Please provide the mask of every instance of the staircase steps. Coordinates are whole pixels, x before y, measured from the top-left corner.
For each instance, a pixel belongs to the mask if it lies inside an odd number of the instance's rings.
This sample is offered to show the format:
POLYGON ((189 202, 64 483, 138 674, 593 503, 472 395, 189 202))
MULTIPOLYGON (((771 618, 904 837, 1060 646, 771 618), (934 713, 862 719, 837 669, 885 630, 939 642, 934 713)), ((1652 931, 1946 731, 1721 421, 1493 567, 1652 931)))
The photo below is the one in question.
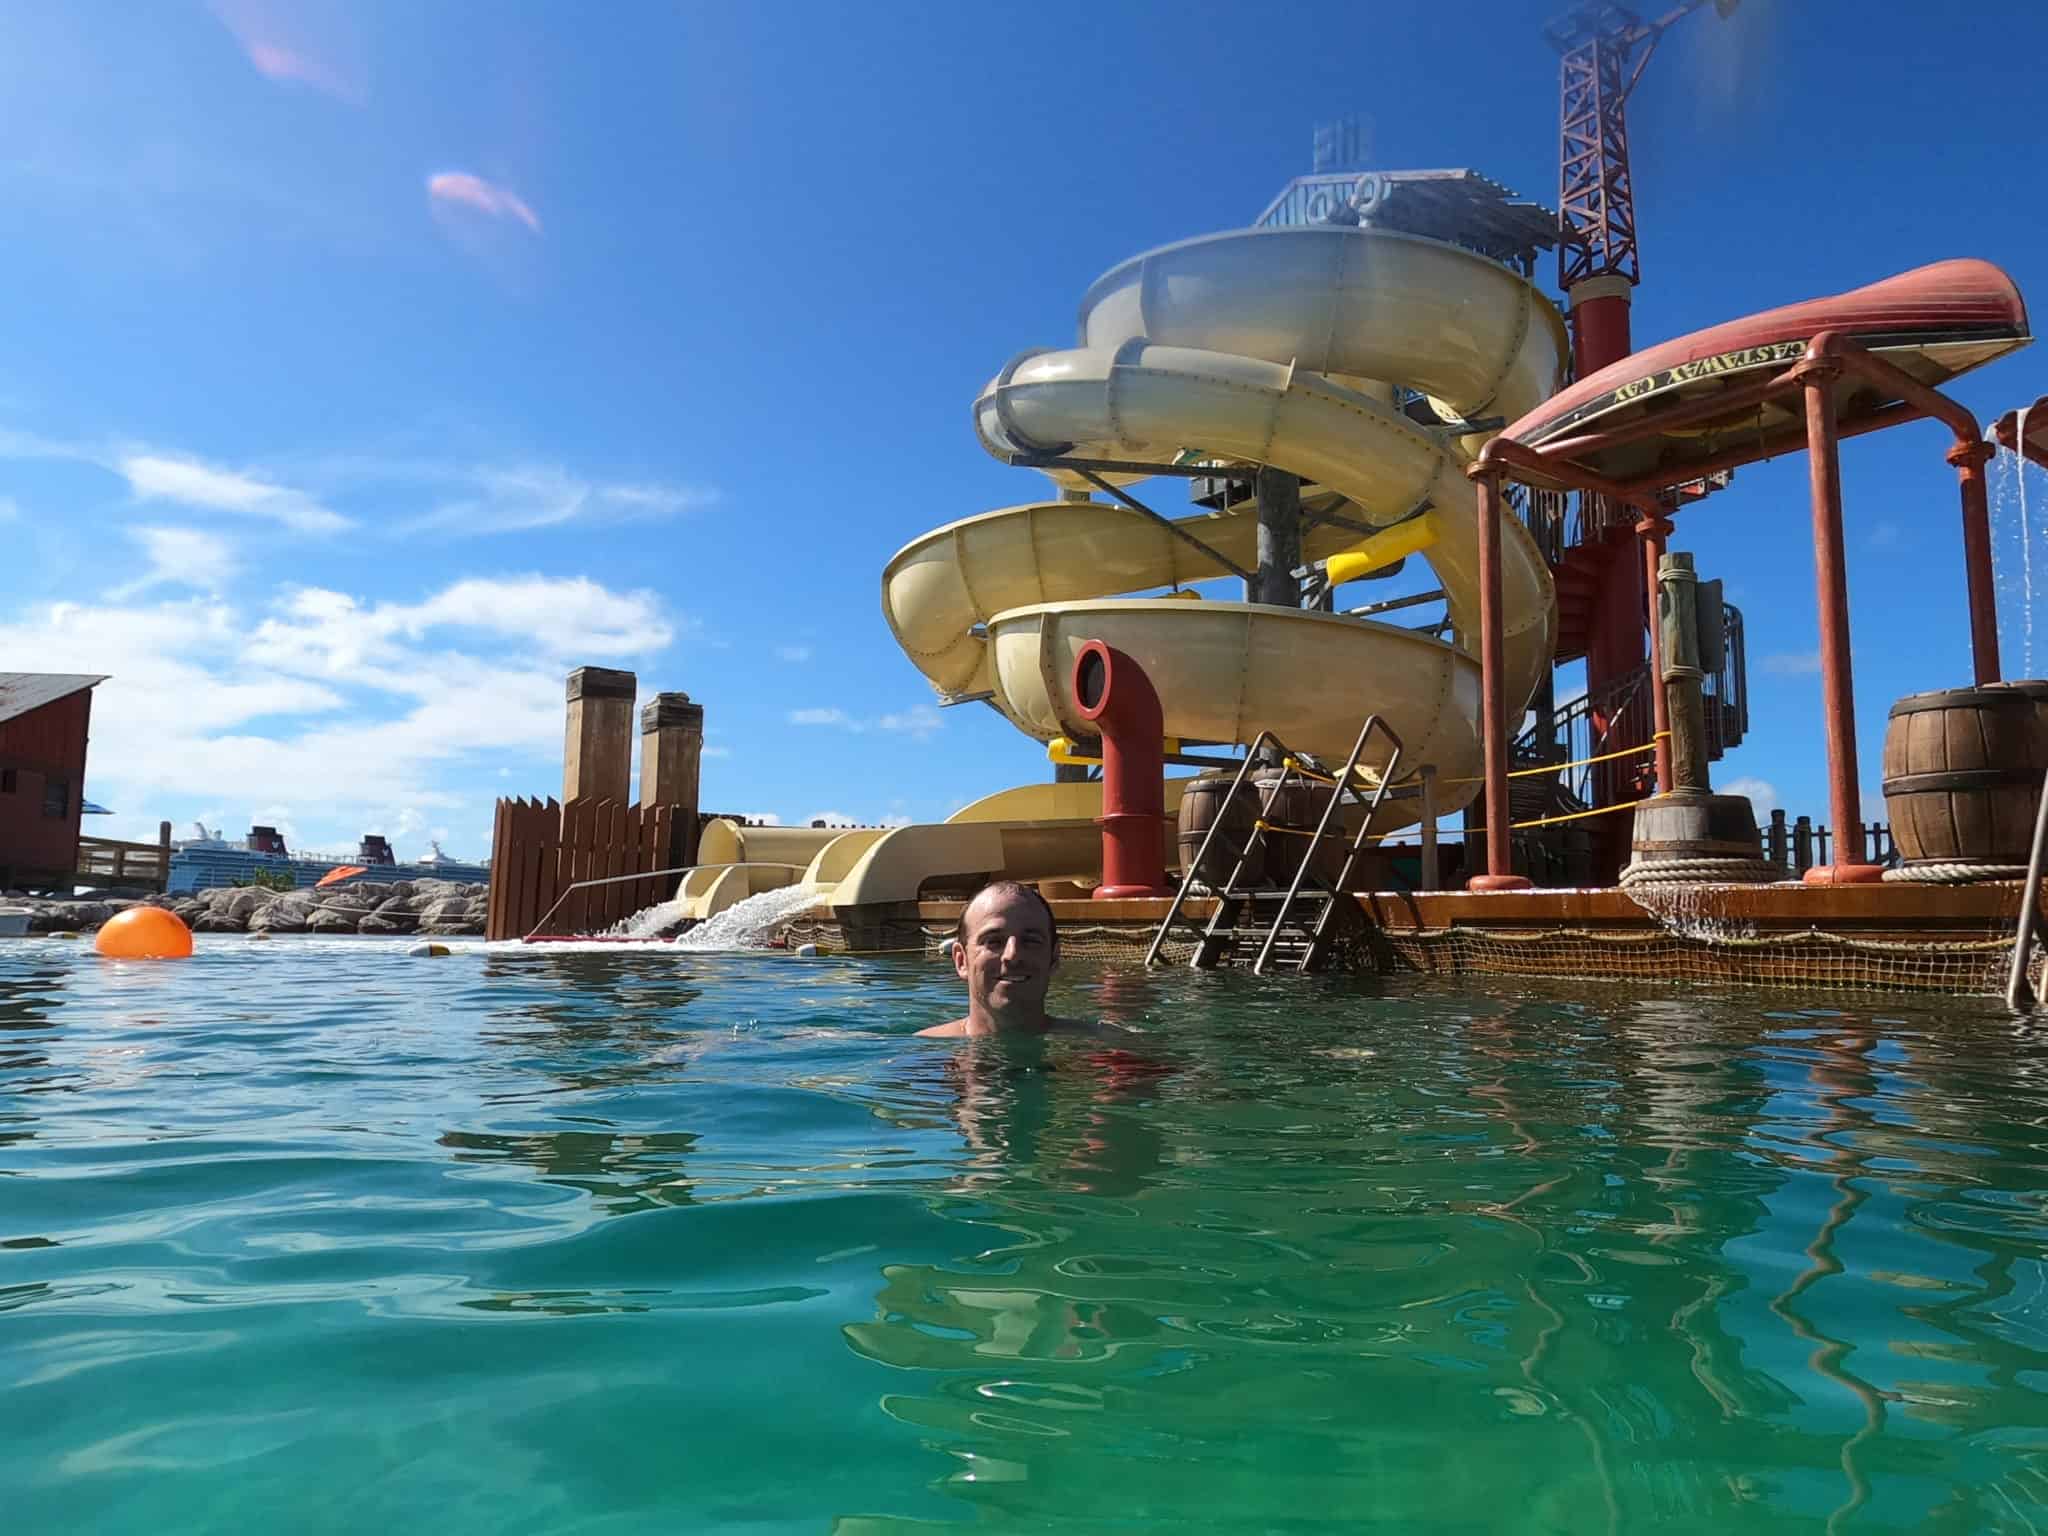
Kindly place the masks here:
POLYGON ((1332 773, 1308 755, 1291 753, 1268 732, 1260 732, 1241 767, 1154 938, 1147 960, 1155 964, 1169 936, 1178 931, 1192 935, 1195 947, 1190 963, 1195 968, 1250 968, 1256 975, 1274 967, 1300 972, 1314 971, 1326 955, 1341 911, 1363 914, 1341 893, 1349 889, 1382 802, 1399 776, 1403 746, 1398 735, 1376 715, 1368 717, 1342 770, 1332 773), (1281 840, 1301 851, 1287 890, 1237 884, 1255 849, 1263 865, 1269 856, 1265 833, 1271 793, 1259 803, 1254 832, 1216 895, 1216 907, 1205 926, 1180 915, 1199 870, 1209 868, 1210 847, 1237 797, 1247 789, 1249 768, 1261 752, 1332 787, 1318 826, 1301 841, 1291 835, 1281 840), (1332 885, 1312 873, 1316 852, 1329 837, 1346 835, 1331 828, 1346 795, 1366 800, 1357 833, 1350 837, 1342 868, 1332 885), (1388 737, 1392 752, 1375 777, 1359 778, 1361 759, 1375 731, 1388 737), (1374 785, 1368 800, 1362 794, 1366 783, 1374 785))
POLYGON ((1582 658, 1587 652, 1603 586, 1603 569, 1613 558, 1611 550, 1603 544, 1578 544, 1566 549, 1552 571, 1559 609, 1559 624, 1555 661, 1561 663, 1582 658))

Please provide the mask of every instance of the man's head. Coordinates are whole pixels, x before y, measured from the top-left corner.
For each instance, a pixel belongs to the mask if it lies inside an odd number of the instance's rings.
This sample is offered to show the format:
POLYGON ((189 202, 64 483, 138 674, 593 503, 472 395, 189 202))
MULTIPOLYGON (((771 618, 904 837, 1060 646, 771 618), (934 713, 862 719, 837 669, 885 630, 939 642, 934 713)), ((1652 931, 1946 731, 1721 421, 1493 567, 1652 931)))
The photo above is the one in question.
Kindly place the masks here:
POLYGON ((962 911, 951 952, 957 973, 968 985, 970 1018, 983 1018, 999 1027, 1042 1028, 1045 1022, 1044 999, 1059 958, 1056 925, 1050 906, 1035 888, 1013 881, 999 881, 982 888, 962 911))

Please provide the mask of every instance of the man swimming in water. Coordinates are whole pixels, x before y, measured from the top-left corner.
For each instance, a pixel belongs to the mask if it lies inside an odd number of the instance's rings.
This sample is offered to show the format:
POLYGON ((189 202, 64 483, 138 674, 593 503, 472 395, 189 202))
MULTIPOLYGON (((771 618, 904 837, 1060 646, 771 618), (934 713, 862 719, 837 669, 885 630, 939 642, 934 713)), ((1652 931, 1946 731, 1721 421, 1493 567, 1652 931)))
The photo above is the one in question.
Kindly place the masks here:
POLYGON ((997 1035, 1040 1035, 1057 1032, 1097 1034, 1095 1025, 1052 1017, 1045 1011, 1045 997, 1060 957, 1056 923, 1048 902, 1034 887, 1013 881, 997 881, 981 889, 963 910, 950 951, 957 974, 967 983, 969 1009, 965 1017, 919 1031, 921 1036, 958 1038, 997 1035))

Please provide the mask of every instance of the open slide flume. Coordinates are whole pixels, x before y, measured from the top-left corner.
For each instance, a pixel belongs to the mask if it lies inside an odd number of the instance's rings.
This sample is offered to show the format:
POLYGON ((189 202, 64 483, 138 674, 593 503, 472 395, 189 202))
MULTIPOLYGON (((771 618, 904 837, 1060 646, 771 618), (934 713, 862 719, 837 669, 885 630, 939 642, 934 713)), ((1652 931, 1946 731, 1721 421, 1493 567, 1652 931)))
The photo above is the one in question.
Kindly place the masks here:
MULTIPOLYGON (((991 381, 975 405, 982 444, 997 457, 1081 457, 1157 466, 1198 461, 1269 466, 1300 476, 1343 521, 1308 528, 1303 557, 1336 560, 1332 578, 1357 579, 1410 552, 1429 562, 1445 594, 1450 639, 1388 623, 1161 591, 1221 575, 1256 564, 1257 513, 1242 509, 1175 520, 1192 542, 1157 520, 1109 501, 1064 499, 1020 505, 946 524, 905 546, 884 569, 882 609, 900 645, 942 697, 983 697, 1037 740, 1089 735, 1066 686, 1079 647, 1097 637, 1139 661, 1163 699, 1166 735, 1197 743, 1244 744, 1269 729, 1298 749, 1343 758, 1368 713, 1380 713, 1405 742, 1404 763, 1435 766, 1447 786, 1439 806, 1453 811, 1472 799, 1481 767, 1476 498, 1462 471, 1486 439, 1474 423, 1519 417, 1556 391, 1568 343, 1555 307, 1516 272, 1456 246, 1389 232, 1333 226, 1228 232, 1161 248, 1120 265, 1092 285, 1081 304, 1078 347, 1024 353, 991 381), (1398 389, 1426 397, 1442 425, 1422 425, 1394 405, 1398 389)), ((819 889, 835 907, 912 899, 928 881, 991 874, 1092 877, 1099 867, 1099 785, 1036 785, 989 797, 940 827, 910 827, 862 840, 856 860, 819 889)), ((1524 527, 1509 517, 1501 529, 1504 656, 1508 709, 1518 716, 1550 667, 1557 611, 1548 566, 1524 527)), ((1053 469, 1065 497, 1086 492, 1084 479, 1053 469)))

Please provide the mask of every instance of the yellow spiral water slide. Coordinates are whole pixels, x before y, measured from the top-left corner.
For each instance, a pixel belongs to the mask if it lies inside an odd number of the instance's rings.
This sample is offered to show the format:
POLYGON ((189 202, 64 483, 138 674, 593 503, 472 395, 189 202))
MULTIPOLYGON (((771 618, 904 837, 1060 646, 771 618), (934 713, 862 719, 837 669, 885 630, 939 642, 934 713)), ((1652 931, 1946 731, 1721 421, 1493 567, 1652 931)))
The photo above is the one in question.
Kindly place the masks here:
MULTIPOLYGON (((1089 735, 1066 690, 1075 652, 1096 637, 1140 661, 1161 697, 1169 737, 1240 744, 1269 729, 1298 749, 1343 758, 1367 715, 1378 711, 1403 738, 1407 765, 1433 764, 1446 780, 1474 780, 1481 771, 1475 494, 1462 471, 1484 439, 1419 425, 1391 404, 1395 384, 1425 394, 1445 420, 1516 419, 1557 389, 1567 340, 1558 312, 1526 280, 1494 262, 1450 245, 1382 231, 1320 227, 1222 233, 1150 251, 1106 273, 1083 298, 1077 348, 1026 353, 993 379, 975 405, 980 440, 997 457, 1060 455, 1163 465, 1198 459, 1275 466, 1344 498, 1346 519, 1403 532, 1375 539, 1327 522, 1307 534, 1306 558, 1363 550, 1347 567, 1365 575, 1387 547, 1419 546, 1447 596, 1450 640, 1391 624, 1241 602, 1173 601, 1143 594, 1224 574, 1213 559, 1154 520, 1108 501, 1053 500, 1006 508, 937 527, 899 551, 883 572, 883 611, 901 647, 943 697, 983 695, 1024 732, 1041 740, 1089 735)), ((1100 786, 1039 784, 989 797, 942 825, 857 835, 810 876, 835 907, 910 898, 929 877, 1092 875, 1100 786)), ((1512 517, 1503 526, 1504 673, 1510 714, 1517 718, 1551 663, 1557 608, 1546 562, 1512 517)), ((1178 526, 1241 567, 1256 564, 1255 510, 1179 518, 1178 526)), ((1471 782, 1451 788, 1440 803, 1455 810, 1477 791, 1471 782)))

